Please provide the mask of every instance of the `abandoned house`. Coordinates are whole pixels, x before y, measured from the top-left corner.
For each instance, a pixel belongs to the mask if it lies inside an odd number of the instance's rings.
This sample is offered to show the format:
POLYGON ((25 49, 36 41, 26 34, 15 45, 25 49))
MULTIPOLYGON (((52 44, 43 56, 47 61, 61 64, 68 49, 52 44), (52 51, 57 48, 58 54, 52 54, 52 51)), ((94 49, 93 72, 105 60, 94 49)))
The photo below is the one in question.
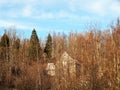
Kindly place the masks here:
POLYGON ((54 76, 55 74, 55 64, 53 63, 48 63, 46 69, 48 75, 54 76))
POLYGON ((81 69, 80 68, 80 65, 78 61, 74 59, 70 56, 69 55, 67 52, 64 52, 61 56, 60 60, 57 61, 55 65, 55 63, 48 63, 46 68, 47 72, 48 75, 55 76, 56 73, 62 73, 64 75, 69 75, 71 77, 75 76, 79 73, 76 72, 78 71, 77 68, 81 69))

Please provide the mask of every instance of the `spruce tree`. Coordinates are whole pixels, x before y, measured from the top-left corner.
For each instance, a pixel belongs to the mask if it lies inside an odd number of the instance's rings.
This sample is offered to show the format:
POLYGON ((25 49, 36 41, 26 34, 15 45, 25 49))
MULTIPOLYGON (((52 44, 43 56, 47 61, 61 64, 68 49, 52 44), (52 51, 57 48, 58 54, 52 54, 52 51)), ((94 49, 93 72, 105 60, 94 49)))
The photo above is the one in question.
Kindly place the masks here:
POLYGON ((0 46, 3 47, 9 47, 10 45, 9 38, 5 32, 4 35, 1 37, 1 41, 0 46))
POLYGON ((2 55, 0 55, 2 60, 8 60, 9 58, 9 50, 10 42, 9 38, 5 32, 4 34, 1 38, 0 46, 1 50, 0 54, 2 55))
POLYGON ((19 50, 20 46, 20 39, 18 37, 14 42, 13 46, 15 50, 19 50))
POLYGON ((48 59, 49 57, 49 60, 52 56, 52 38, 50 34, 48 34, 48 35, 45 48, 44 51, 46 54, 48 59))
POLYGON ((38 37, 35 29, 33 29, 32 34, 30 40, 29 54, 30 60, 38 60, 40 58, 41 54, 41 49, 38 37))

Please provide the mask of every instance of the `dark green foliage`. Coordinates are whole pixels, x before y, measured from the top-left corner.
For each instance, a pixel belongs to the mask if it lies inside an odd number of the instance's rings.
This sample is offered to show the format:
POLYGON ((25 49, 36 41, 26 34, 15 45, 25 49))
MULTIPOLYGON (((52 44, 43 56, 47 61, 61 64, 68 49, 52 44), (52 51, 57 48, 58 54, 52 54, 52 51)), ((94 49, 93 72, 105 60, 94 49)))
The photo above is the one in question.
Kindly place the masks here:
POLYGON ((19 50, 20 46, 20 39, 18 37, 14 42, 14 46, 13 44, 14 49, 19 50))
POLYGON ((47 38, 46 45, 44 51, 47 55, 47 59, 48 57, 50 59, 52 56, 52 38, 50 34, 49 34, 47 38))
POLYGON ((29 54, 30 60, 38 60, 40 58, 41 54, 41 49, 38 37, 35 29, 33 29, 32 34, 30 40, 29 54))
POLYGON ((3 47, 9 47, 10 46, 9 37, 5 34, 1 37, 1 41, 0 46, 3 47))
POLYGON ((8 60, 9 58, 9 50, 10 42, 9 38, 6 33, 1 37, 0 48, 0 55, 2 60, 8 60))

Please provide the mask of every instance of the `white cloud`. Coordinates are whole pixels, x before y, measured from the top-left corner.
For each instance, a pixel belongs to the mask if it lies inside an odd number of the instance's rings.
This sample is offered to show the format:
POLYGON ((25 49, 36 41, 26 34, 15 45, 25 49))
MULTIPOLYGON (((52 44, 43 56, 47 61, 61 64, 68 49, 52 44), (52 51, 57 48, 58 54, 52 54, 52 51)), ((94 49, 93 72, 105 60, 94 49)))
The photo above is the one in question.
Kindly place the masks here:
POLYGON ((48 32, 53 30, 51 29, 47 29, 49 28, 42 27, 38 25, 34 25, 32 24, 31 26, 31 23, 27 23, 14 21, 8 21, 0 20, 0 27, 7 29, 10 28, 14 28, 18 30, 24 30, 22 31, 26 30, 30 30, 30 31, 34 28, 38 31, 48 32))
POLYGON ((32 27, 27 25, 24 23, 20 23, 16 21, 15 22, 13 21, 8 21, 0 20, 0 27, 6 28, 14 26, 15 27, 19 29, 21 29, 28 30, 32 28, 32 27))
POLYGON ((34 10, 31 8, 34 8, 28 5, 24 7, 22 11, 22 15, 25 17, 28 17, 32 15, 33 11, 34 10))
POLYGON ((58 11, 56 12, 44 12, 38 13, 40 14, 36 16, 33 18, 44 19, 78 19, 79 17, 79 16, 73 13, 72 13, 65 11, 58 11))
MULTIPOLYGON (((85 22, 90 21, 93 19, 101 20, 104 18, 108 17, 108 19, 111 19, 111 17, 119 17, 120 15, 120 2, 119 2, 116 0, 0 0, 0 18, 3 20, 1 21, 0 22, 0 26, 4 26, 4 27, 12 25, 14 25, 18 28, 23 29, 31 29, 31 27, 34 28, 31 25, 24 23, 24 19, 22 23, 15 21, 6 21, 2 19, 3 18, 13 18, 11 19, 17 20, 22 18, 26 19, 26 18, 30 20, 31 21, 33 21, 29 19, 33 19, 41 21, 42 20, 51 20, 58 21, 63 20, 67 23, 71 23, 70 20, 74 22, 73 23, 85 22)), ((26 22, 29 23, 29 21, 26 22)), ((34 25, 34 22, 33 23, 34 25)))
POLYGON ((117 3, 113 3, 110 8, 109 8, 112 13, 112 14, 117 15, 119 15, 120 17, 120 2, 115 2, 117 3))
MULTIPOLYGON (((58 13, 57 15, 56 13, 57 16, 63 18, 61 17, 65 18, 63 17, 69 17, 74 16, 72 17, 76 17, 77 16, 74 14, 75 16, 71 15, 71 14, 73 10, 73 13, 84 11, 84 12, 89 13, 100 16, 101 17, 106 16, 112 13, 113 16, 115 15, 115 16, 117 15, 113 14, 113 13, 120 14, 117 12, 120 12, 120 3, 116 0, 69 0, 71 1, 67 0, 0 0, 0 7, 3 6, 12 5, 13 7, 13 10, 15 9, 16 10, 15 8, 18 8, 16 7, 13 6, 20 6, 22 7, 20 9, 19 7, 16 15, 10 15, 13 16, 18 16, 22 14, 23 17, 32 16, 37 17, 39 14, 39 17, 43 18, 48 17, 52 18, 56 15, 52 15, 54 9, 59 6, 58 11, 57 9, 58 13), (71 12, 69 14, 72 16, 69 16, 64 12, 63 14, 59 12, 60 10, 64 10, 63 6, 65 6, 66 11, 67 10, 71 10, 71 12), (47 8, 51 9, 48 13, 48 15, 47 15, 43 16, 45 13, 46 12, 45 9, 49 9, 47 8), (43 13, 40 12, 43 11, 43 13), (61 15, 58 15, 59 14, 61 15), (63 16, 64 15, 66 16, 63 16)), ((10 14, 12 14, 11 12, 10 14)))
MULTIPOLYGON (((72 0, 72 2, 69 2, 69 8, 71 8, 71 10, 81 11, 81 10, 85 12, 91 13, 97 15, 101 17, 106 16, 110 14, 112 14, 114 16, 115 15, 116 17, 115 13, 117 13, 117 15, 119 11, 120 13, 120 2, 119 2, 116 0, 72 0)), ((119 17, 120 14, 118 15, 119 17)))

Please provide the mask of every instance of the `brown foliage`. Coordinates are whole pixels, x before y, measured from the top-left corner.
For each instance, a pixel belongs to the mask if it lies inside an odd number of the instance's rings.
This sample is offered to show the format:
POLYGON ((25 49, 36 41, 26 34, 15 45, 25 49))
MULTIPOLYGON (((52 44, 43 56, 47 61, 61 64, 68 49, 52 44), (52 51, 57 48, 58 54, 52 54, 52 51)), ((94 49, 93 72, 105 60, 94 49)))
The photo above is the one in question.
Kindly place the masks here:
MULTIPOLYGON (((99 31, 90 31, 84 34, 74 33, 71 32, 67 37, 65 34, 53 34, 53 51, 52 53, 53 57, 51 60, 51 62, 56 64, 57 61, 60 60, 60 57, 63 52, 66 51, 70 54, 69 55, 80 63, 80 66, 75 69, 77 69, 76 71, 80 74, 75 77, 70 78, 68 74, 63 76, 62 69, 56 71, 56 75, 55 76, 51 76, 47 74, 46 69, 47 63, 49 63, 45 57, 46 56, 44 56, 39 59, 45 62, 35 61, 30 61, 29 58, 29 52, 30 40, 24 39, 25 40, 20 40, 20 46, 18 51, 14 50, 13 45, 11 42, 14 42, 14 38, 13 40, 11 36, 10 39, 10 47, 5 49, 9 49, 9 57, 10 55, 9 61, 4 61, 0 59, 0 90, 1 88, 2 87, 15 88, 19 90, 71 90, 119 90, 120 88, 120 29, 119 24, 113 28, 112 27, 112 31, 108 30, 103 31, 105 32, 99 31)), ((1 46, 0 48, 0 54, 2 51, 1 46)), ((56 67, 60 67, 62 66, 58 66, 56 67)))

